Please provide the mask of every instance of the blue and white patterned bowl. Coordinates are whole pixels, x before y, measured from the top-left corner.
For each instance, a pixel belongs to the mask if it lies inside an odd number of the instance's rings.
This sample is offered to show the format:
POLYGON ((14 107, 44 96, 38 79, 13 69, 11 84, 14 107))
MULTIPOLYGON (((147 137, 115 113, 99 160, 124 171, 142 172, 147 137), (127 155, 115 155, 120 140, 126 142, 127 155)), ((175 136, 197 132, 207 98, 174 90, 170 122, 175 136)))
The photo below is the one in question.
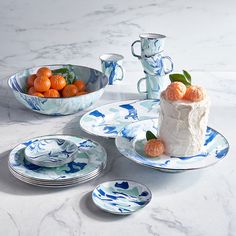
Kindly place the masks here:
POLYGON ((76 158, 76 154, 78 150, 78 148, 76 144, 68 140, 61 139, 55 138, 50 138, 48 139, 43 139, 33 142, 28 146, 26 147, 25 152, 25 158, 30 162, 36 165, 46 167, 58 167, 71 162, 72 161, 76 158))
POLYGON ((146 186, 139 183, 133 181, 123 180, 117 180, 103 183, 96 187, 92 193, 92 197, 93 201, 98 207, 107 212, 115 214, 124 215, 132 214, 134 212, 144 207, 151 201, 152 195, 150 190, 146 186))
POLYGON ((175 157, 169 156, 164 154, 158 157, 152 158, 148 157, 144 152, 144 147, 146 140, 146 131, 150 130, 150 131, 154 133, 158 133, 158 119, 150 119, 129 124, 124 128, 120 131, 116 138, 115 142, 118 149, 122 155, 135 162, 139 164, 167 172, 177 172, 181 171, 198 169, 207 167, 212 165, 225 158, 228 152, 229 148, 229 144, 225 137, 214 129, 207 127, 205 138, 205 143, 203 148, 201 152, 196 155, 187 157, 175 157))
POLYGON ((108 78, 101 72, 94 69, 82 66, 65 64, 59 64, 55 65, 45 65, 52 70, 63 68, 67 68, 75 74, 76 80, 80 79, 84 81, 86 85, 87 90, 89 93, 79 96, 63 98, 47 98, 34 96, 26 94, 26 83, 27 77, 31 74, 35 73, 41 66, 32 68, 26 69, 11 76, 8 81, 8 84, 12 90, 17 100, 23 104, 26 107, 36 112, 48 115, 67 115, 72 114, 78 112, 87 108, 97 101, 100 98, 104 91, 104 89, 108 83, 108 78))

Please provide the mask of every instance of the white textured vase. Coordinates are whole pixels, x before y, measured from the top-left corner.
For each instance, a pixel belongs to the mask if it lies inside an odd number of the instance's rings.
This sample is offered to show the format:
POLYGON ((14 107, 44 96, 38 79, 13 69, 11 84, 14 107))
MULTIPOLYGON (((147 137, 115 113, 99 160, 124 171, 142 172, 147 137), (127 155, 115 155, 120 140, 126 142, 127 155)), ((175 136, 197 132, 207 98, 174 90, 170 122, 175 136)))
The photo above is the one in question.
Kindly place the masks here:
POLYGON ((207 96, 203 101, 193 102, 184 100, 172 101, 166 99, 163 92, 160 99, 160 129, 159 133, 160 137, 165 143, 165 153, 171 156, 189 156, 197 154, 198 152, 202 150, 204 144, 208 118, 210 102, 207 96))

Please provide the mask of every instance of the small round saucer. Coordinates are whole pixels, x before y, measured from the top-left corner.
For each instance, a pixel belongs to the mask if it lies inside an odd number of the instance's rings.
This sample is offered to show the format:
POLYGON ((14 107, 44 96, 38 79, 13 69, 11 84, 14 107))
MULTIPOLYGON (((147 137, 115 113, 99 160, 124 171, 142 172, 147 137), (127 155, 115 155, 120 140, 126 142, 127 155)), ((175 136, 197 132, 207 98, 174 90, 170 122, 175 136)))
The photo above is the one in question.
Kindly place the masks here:
POLYGON ((77 145, 72 142, 68 140, 61 139, 55 138, 45 138, 47 139, 42 139, 34 141, 30 145, 25 148, 25 158, 30 162, 36 165, 46 167, 58 167, 73 161, 76 156, 75 154, 79 151, 77 145))
POLYGON ((150 190, 145 186, 139 183, 133 181, 127 180, 115 180, 113 181, 106 182, 97 186, 92 193, 92 198, 94 203, 100 208, 105 211, 110 213, 122 215, 126 215, 131 214, 140 209, 144 207, 151 201, 152 195, 150 190))

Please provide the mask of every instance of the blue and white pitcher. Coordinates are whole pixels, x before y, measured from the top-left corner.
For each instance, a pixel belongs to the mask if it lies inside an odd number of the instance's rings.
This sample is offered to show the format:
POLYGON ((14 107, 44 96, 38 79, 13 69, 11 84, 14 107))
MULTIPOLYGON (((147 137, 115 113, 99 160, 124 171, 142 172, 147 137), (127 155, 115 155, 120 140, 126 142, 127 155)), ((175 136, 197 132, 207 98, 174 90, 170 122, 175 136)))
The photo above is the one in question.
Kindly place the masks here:
POLYGON ((108 83, 109 85, 113 85, 115 83, 120 80, 123 80, 124 76, 124 70, 122 66, 123 56, 118 54, 108 53, 109 54, 104 54, 101 56, 100 57, 102 69, 102 71, 108 78, 108 83))

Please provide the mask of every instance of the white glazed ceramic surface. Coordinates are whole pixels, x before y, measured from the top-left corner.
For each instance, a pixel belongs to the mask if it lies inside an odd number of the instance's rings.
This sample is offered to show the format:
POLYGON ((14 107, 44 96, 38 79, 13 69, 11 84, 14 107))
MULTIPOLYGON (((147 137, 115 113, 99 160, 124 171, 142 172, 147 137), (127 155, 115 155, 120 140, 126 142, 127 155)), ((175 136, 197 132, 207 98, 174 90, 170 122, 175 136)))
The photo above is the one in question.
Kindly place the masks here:
POLYGON ((79 96, 64 98, 47 98, 28 95, 26 92, 26 80, 28 76, 36 72, 39 67, 35 67, 27 69, 21 72, 16 73, 9 78, 8 83, 14 94, 17 100, 25 106, 33 111, 44 114, 49 115, 65 115, 72 114, 78 112, 87 108, 97 101, 100 98, 104 91, 104 89, 108 83, 108 78, 101 72, 91 68, 81 66, 64 64, 60 64, 56 65, 45 65, 52 70, 62 68, 66 68, 70 70, 70 72, 74 74, 77 81, 79 79, 85 82, 88 93, 83 95, 79 96))
POLYGON ((33 142, 28 146, 25 149, 25 158, 30 162, 34 164, 39 166, 50 167, 57 167, 70 162, 75 158, 75 155, 78 151, 77 145, 72 142, 68 140, 60 139, 54 139, 50 138, 52 139, 43 139, 33 142))
POLYGON ((144 145, 146 141, 146 131, 151 130, 154 134, 158 133, 158 119, 151 119, 129 124, 118 133, 116 140, 116 145, 121 154, 133 161, 142 165, 158 169, 169 171, 189 170, 202 168, 213 165, 224 158, 228 152, 230 146, 224 136, 219 133, 211 128, 207 128, 205 139, 205 143, 202 151, 198 154, 193 156, 185 157, 173 157, 165 155, 161 155, 160 157, 152 158, 145 155, 144 150, 144 145))
POLYGON ((95 135, 110 138, 115 138, 118 133, 123 127, 129 123, 147 119, 156 118, 159 116, 159 100, 127 100, 129 101, 124 101, 108 104, 97 108, 93 110, 88 112, 81 118, 80 123, 81 128, 87 132, 95 135))
POLYGON ((138 210, 146 206, 151 200, 152 195, 150 190, 145 186, 139 183, 133 181, 125 180, 116 180, 108 182, 101 184, 95 188, 92 194, 92 198, 95 204, 100 208, 105 211, 115 214, 125 215, 133 213, 138 210))

